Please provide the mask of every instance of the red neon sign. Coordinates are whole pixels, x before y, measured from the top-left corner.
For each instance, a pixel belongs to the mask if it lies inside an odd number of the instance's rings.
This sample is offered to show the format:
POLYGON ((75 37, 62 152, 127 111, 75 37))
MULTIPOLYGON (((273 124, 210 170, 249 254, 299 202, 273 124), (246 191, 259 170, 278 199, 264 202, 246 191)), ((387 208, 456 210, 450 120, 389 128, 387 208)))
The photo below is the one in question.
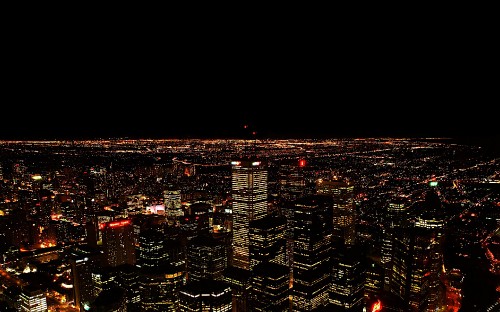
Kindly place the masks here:
POLYGON ((122 227, 130 224, 130 220, 121 220, 123 221, 118 221, 110 222, 109 225, 108 223, 109 227, 113 228, 118 227, 122 227))
POLYGON ((372 307, 372 312, 378 312, 382 310, 382 304, 380 300, 376 300, 378 301, 374 303, 372 307))

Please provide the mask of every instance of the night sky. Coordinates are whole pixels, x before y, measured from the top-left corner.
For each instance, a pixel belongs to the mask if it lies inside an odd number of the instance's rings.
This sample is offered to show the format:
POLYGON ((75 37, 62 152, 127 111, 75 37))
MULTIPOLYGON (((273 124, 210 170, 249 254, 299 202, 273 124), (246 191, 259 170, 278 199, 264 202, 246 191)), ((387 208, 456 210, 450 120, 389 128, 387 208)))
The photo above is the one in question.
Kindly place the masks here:
POLYGON ((496 83, 491 74, 496 75, 493 43, 473 33, 459 30, 453 32, 414 30, 402 36, 396 32, 375 33, 368 30, 355 36, 338 34, 331 40, 309 34, 275 33, 260 37, 247 33, 232 37, 227 34, 198 33, 192 37, 172 34, 160 41, 156 34, 111 30, 89 33, 85 30, 44 32, 34 28, 20 36, 5 38, 3 65, 3 85, 0 124, 0 139, 35 139, 125 137, 142 138, 223 137, 234 138, 247 137, 250 130, 257 132, 257 137, 309 137, 313 138, 346 137, 410 136, 489 137, 498 135, 496 116, 493 107, 499 103, 496 83))

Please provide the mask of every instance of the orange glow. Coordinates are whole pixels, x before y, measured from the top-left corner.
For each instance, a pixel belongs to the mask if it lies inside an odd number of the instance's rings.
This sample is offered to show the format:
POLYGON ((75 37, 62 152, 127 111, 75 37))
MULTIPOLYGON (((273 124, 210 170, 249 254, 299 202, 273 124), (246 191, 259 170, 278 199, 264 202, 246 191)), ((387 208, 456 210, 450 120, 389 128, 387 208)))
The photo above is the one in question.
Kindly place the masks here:
POLYGON ((113 228, 118 227, 122 227, 130 224, 130 220, 124 220, 120 221, 110 222, 109 225, 108 223, 109 227, 113 228))
POLYGON ((382 304, 380 300, 376 300, 378 301, 374 303, 372 307, 372 312, 378 312, 382 310, 382 304))
POLYGON ((299 162, 299 167, 305 167, 306 165, 306 160, 304 159, 300 159, 299 162))
POLYGON ((62 216, 62 214, 52 214, 51 216, 51 220, 56 221, 58 221, 62 216))
POLYGON ((105 228, 106 224, 104 223, 100 223, 99 226, 99 230, 103 230, 105 228))

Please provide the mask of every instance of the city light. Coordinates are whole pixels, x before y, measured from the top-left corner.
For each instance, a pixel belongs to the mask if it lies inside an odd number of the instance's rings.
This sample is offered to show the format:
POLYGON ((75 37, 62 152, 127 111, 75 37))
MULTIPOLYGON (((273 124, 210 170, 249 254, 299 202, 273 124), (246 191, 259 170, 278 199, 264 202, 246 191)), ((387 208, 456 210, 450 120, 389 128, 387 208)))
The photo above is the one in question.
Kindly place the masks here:
POLYGON ((124 220, 120 221, 116 221, 108 223, 109 227, 113 228, 118 227, 122 227, 130 224, 132 222, 129 220, 124 220))
POLYGON ((377 312, 382 311, 382 304, 380 300, 376 300, 378 301, 376 302, 372 305, 372 309, 371 312, 377 312))

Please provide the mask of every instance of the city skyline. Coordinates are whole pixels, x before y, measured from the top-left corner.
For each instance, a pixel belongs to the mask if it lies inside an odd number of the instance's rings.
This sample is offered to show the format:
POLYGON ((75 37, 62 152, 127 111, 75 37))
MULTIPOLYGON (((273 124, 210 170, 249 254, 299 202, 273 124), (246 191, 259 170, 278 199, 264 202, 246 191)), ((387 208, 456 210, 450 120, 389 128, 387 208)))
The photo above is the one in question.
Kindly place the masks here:
POLYGON ((9 311, 160 311, 191 312, 211 309, 218 312, 275 311, 341 311, 345 312, 422 311, 461 312, 491 310, 500 306, 500 249, 500 182, 499 155, 477 145, 460 144, 453 140, 407 138, 323 139, 281 139, 251 140, 247 139, 132 139, 0 141, 0 308, 9 311))

